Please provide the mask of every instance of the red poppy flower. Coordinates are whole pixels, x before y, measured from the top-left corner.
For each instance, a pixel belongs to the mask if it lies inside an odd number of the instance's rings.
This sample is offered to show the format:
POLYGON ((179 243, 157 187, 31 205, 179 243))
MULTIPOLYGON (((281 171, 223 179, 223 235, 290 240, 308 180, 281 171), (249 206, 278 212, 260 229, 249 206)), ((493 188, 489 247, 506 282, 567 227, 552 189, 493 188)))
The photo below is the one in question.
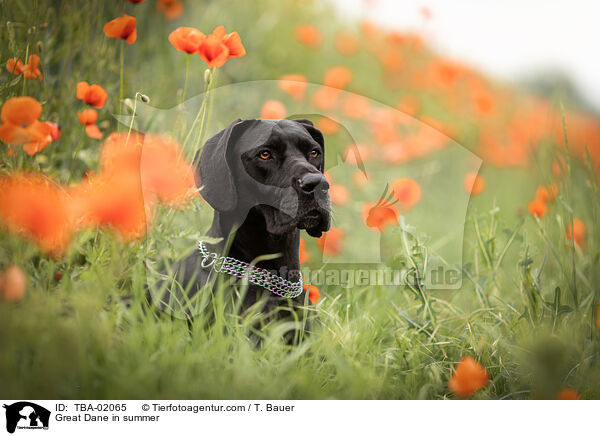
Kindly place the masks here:
POLYGON ((317 242, 321 249, 324 255, 333 256, 340 254, 342 251, 342 246, 344 235, 342 231, 339 228, 333 227, 320 238, 317 239, 317 242))
POLYGON ((158 0, 156 6, 157 10, 163 14, 167 20, 174 20, 182 16, 184 11, 184 6, 182 2, 178 0, 158 0))
POLYGON ((408 178, 401 178, 394 181, 391 185, 391 190, 392 194, 405 209, 410 209, 421 200, 422 195, 422 191, 419 183, 412 179, 408 178))
POLYGON ((38 101, 30 97, 14 97, 5 102, 0 112, 0 118, 2 122, 0 125, 0 140, 12 145, 20 145, 25 143, 45 141, 51 133, 51 127, 45 123, 38 120, 42 111, 42 106, 38 101))
POLYGON ((67 197, 64 191, 52 181, 38 174, 17 173, 0 178, 0 220, 8 230, 30 239, 39 246, 42 251, 56 255, 60 255, 66 250, 71 238, 72 230, 67 208, 67 197))
POLYGON ((101 139, 103 135, 99 128, 96 124, 90 124, 85 126, 85 129, 87 136, 93 139, 101 139))
POLYGON ((527 206, 529 212, 532 216, 536 216, 540 218, 541 218, 546 214, 547 208, 546 202, 538 198, 537 198, 527 203, 529 204, 527 206))
POLYGON ((227 47, 229 51, 229 57, 241 57, 245 56, 246 52, 239 35, 237 32, 233 32, 227 35, 225 29, 222 25, 213 30, 213 34, 218 38, 220 38, 227 47))
POLYGON ((140 163, 142 187, 146 197, 150 196, 159 201, 172 207, 182 206, 199 195, 196 185, 193 167, 185 160, 182 148, 174 141, 166 137, 155 135, 145 135, 140 163))
POLYGON ((125 240, 129 241, 140 238, 146 234, 146 213, 139 174, 132 172, 124 172, 119 174, 107 173, 100 174, 91 180, 84 180, 78 185, 70 189, 70 214, 76 225, 83 228, 98 226, 107 226, 111 228, 125 240))
POLYGON ((289 95, 296 100, 302 100, 305 96, 307 85, 307 80, 306 76, 299 74, 290 74, 288 75, 281 76, 278 82, 278 87, 284 92, 289 95))
POLYGON ((211 34, 206 37, 200 47, 198 53, 201 59, 211 68, 217 68, 225 64, 229 56, 229 50, 222 40, 214 35, 211 34))
POLYGON ((337 34, 334 42, 336 50, 341 54, 346 56, 350 56, 355 54, 358 50, 358 40, 354 34, 347 32, 341 32, 337 34))
POLYGON ((338 132, 340 128, 340 124, 336 121, 329 117, 319 117, 315 123, 317 128, 322 131, 323 134, 328 135, 333 135, 338 132))
POLYGON ((294 35, 297 40, 306 46, 310 48, 316 48, 320 46, 322 41, 322 36, 320 30, 314 26, 309 24, 303 24, 299 25, 295 28, 294 35))
POLYGON ((306 244, 304 240, 305 239, 300 238, 299 249, 299 260, 300 264, 302 264, 309 261, 310 259, 310 254, 306 249, 306 244))
POLYGON ((464 179, 464 187, 466 192, 472 195, 478 195, 484 191, 485 187, 485 179, 481 176, 474 172, 471 172, 466 175, 464 179))
POLYGON ((454 370, 454 373, 449 381, 449 389, 456 395, 463 398, 471 396, 478 390, 488 385, 489 377, 486 370, 479 363, 469 356, 464 356, 456 366, 454 370))
POLYGON ((573 240, 575 244, 581 248, 585 248, 586 227, 585 223, 580 219, 574 216, 572 223, 569 223, 566 235, 567 240, 573 240))
POLYGON ((391 202, 385 200, 380 200, 377 204, 367 203, 363 204, 362 214, 363 220, 368 227, 380 231, 384 231, 389 226, 398 226, 398 213, 391 202))
POLYGON ((83 81, 77 84, 77 88, 76 97, 83 101, 87 104, 95 107, 99 109, 103 107, 107 99, 108 95, 106 91, 99 85, 94 84, 90 86, 87 82, 83 81))
POLYGON ((571 388, 563 388, 557 395, 557 399, 560 400, 579 400, 580 398, 578 392, 571 388))
POLYGON ((38 67, 40 60, 39 56, 34 54, 29 57, 28 64, 24 66, 23 74, 25 78, 29 80, 39 78, 41 82, 43 77, 41 72, 38 67))
POLYGON ((280 102, 276 100, 268 100, 262 105, 260 117, 262 119, 282 119, 286 117, 287 112, 285 106, 280 102))
POLYGON ((344 185, 338 184, 331 184, 329 191, 330 198, 332 203, 336 204, 341 205, 347 204, 350 198, 350 194, 344 185))
POLYGON ((104 32, 107 37, 124 39, 128 44, 132 44, 137 40, 136 18, 125 13, 123 16, 114 19, 106 23, 104 27, 104 32))
POLYGON ((25 70, 25 66, 23 63, 21 59, 15 58, 10 58, 12 59, 8 59, 6 66, 7 70, 11 73, 18 75, 23 74, 25 70))
POLYGON ((318 109, 326 111, 326 110, 330 110, 336 105, 340 92, 338 89, 322 86, 316 91, 312 94, 311 101, 314 106, 318 109))
POLYGON ((78 116, 81 124, 85 126, 93 124, 95 124, 98 118, 98 114, 96 110, 94 109, 86 109, 78 113, 78 116))
POLYGON ((335 88, 342 89, 351 81, 353 76, 352 72, 349 68, 342 66, 336 66, 338 67, 333 67, 327 70, 324 75, 324 85, 335 88))
POLYGON ((11 265, 3 272, 0 271, 0 294, 4 300, 13 303, 20 301, 24 298, 26 290, 27 278, 22 269, 15 265, 11 265))
POLYGON ((170 34, 168 40, 177 50, 190 54, 198 52, 199 49, 206 36, 196 28, 190 27, 179 27, 170 34))
POLYGON ((369 114, 371 107, 370 103, 368 99, 362 96, 358 95, 350 95, 343 100, 342 106, 342 110, 344 114, 349 118, 354 119, 363 119, 369 114))
POLYGON ((309 284, 303 284, 304 291, 309 293, 309 300, 310 300, 312 304, 316 304, 320 298, 320 291, 315 285, 309 284))

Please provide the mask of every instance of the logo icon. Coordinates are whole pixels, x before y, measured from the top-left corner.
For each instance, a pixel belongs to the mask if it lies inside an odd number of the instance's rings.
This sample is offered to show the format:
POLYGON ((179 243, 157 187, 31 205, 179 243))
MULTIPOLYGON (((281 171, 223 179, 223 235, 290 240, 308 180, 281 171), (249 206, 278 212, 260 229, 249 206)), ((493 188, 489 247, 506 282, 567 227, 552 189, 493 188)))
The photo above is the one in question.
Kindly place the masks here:
POLYGON ((2 405, 6 410, 6 428, 9 433, 14 433, 16 429, 48 429, 51 412, 45 408, 34 403, 25 401, 21 401, 8 405, 2 405))

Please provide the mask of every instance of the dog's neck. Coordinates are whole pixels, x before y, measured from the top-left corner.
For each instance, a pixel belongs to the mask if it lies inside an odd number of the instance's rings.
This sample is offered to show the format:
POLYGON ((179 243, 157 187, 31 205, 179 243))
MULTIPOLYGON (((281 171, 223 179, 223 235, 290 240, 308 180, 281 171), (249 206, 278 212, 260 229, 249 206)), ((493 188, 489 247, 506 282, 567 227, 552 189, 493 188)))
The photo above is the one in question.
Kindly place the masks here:
POLYGON ((300 270, 299 253, 299 229, 295 228, 291 231, 281 235, 276 235, 268 232, 264 216, 254 209, 250 209, 244 222, 240 226, 236 223, 234 217, 239 217, 239 214, 228 214, 215 211, 212 225, 207 235, 214 238, 222 238, 221 243, 211 244, 212 250, 251 264, 258 256, 271 255, 277 255, 275 258, 257 262, 256 266, 270 270, 283 278, 295 280, 295 272, 300 270), (227 254, 224 250, 231 233, 235 232, 227 254))

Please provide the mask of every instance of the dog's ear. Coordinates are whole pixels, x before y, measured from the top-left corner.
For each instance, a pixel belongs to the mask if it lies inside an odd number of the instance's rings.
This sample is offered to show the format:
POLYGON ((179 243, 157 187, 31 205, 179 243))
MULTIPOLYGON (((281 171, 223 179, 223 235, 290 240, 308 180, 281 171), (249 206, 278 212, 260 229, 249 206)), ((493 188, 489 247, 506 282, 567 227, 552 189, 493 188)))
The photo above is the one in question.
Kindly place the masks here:
MULTIPOLYGON (((324 137, 321 131, 314 126, 313 122, 308 119, 301 118, 303 119, 297 119, 291 120, 300 124, 311 136, 316 142, 320 144, 324 154, 325 152, 325 144, 324 137)), ((325 170, 321 167, 321 171, 325 170)))
POLYGON ((196 171, 196 182, 197 186, 202 187, 200 192, 203 198, 216 210, 222 212, 232 211, 237 206, 237 193, 233 175, 229 162, 228 151, 230 144, 234 143, 244 130, 243 127, 245 121, 237 119, 226 128, 213 136, 205 144, 200 153, 200 157, 196 156, 195 162, 199 162, 196 171))

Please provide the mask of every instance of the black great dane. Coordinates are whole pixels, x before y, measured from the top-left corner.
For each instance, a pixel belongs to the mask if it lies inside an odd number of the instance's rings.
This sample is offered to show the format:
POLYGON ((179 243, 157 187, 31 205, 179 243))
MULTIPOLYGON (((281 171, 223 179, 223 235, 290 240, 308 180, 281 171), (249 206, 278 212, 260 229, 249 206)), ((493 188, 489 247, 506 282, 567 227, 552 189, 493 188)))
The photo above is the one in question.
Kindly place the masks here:
MULTIPOLYGON (((242 307, 249 307, 261 297, 267 299, 266 308, 271 309, 290 301, 296 304, 303 304, 305 300, 300 272, 299 253, 300 230, 304 229, 310 236, 319 237, 330 228, 331 205, 328 191, 329 185, 324 176, 324 139, 322 133, 308 119, 286 120, 244 120, 238 119, 207 141, 195 162, 198 162, 196 180, 203 198, 214 210, 213 222, 207 235, 213 243, 200 241, 198 249, 174 266, 173 275, 189 298, 205 289, 219 277, 234 282, 244 277, 248 284, 242 307)), ((162 300, 162 304, 171 305, 174 294, 172 289, 162 300)))

